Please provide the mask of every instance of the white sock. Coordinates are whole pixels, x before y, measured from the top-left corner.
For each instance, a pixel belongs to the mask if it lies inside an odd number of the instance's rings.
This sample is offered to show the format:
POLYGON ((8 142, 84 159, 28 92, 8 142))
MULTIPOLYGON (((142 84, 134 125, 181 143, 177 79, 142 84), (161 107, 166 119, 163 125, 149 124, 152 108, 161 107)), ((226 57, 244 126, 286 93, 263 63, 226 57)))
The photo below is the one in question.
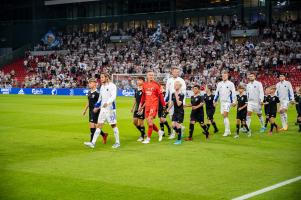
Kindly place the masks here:
POLYGON ((113 128, 115 140, 116 143, 120 144, 119 135, 119 131, 117 127, 113 128))
POLYGON ((283 128, 287 126, 286 125, 285 113, 281 113, 283 114, 280 114, 282 125, 283 128))
POLYGON ((224 119, 225 131, 226 133, 230 133, 230 123, 228 117, 225 117, 224 119))
POLYGON ((251 116, 249 116, 247 115, 246 119, 246 123, 249 129, 250 129, 251 120, 251 116))
POLYGON ((264 127, 264 121, 263 116, 260 116, 259 118, 261 126, 262 127, 264 127))
POLYGON ((286 127, 287 125, 288 117, 287 113, 284 113, 285 119, 284 117, 285 121, 286 127))
POLYGON ((102 129, 97 128, 95 132, 93 137, 92 142, 94 145, 96 142, 98 137, 99 137, 101 130, 102 129))

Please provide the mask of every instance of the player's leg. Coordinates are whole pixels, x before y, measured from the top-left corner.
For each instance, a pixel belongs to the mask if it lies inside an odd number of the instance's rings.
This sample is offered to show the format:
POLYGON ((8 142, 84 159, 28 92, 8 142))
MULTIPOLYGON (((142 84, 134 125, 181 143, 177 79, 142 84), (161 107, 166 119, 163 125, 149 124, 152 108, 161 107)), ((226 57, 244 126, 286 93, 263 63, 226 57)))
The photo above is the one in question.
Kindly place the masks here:
POLYGON ((282 102, 280 105, 280 116, 282 124, 282 129, 280 129, 286 131, 288 129, 287 118, 287 108, 288 106, 286 102, 282 102))
POLYGON ((110 124, 113 130, 115 139, 115 144, 113 144, 112 148, 116 149, 116 148, 120 147, 120 141, 119 134, 119 130, 116 123, 112 124, 110 124))
POLYGON ((269 116, 270 115, 266 114, 265 125, 265 127, 266 129, 269 122, 269 116))
POLYGON ((259 119, 261 127, 260 132, 262 133, 266 131, 264 120, 262 113, 262 107, 259 103, 257 106, 256 113, 259 119))
POLYGON ((153 130, 156 132, 158 132, 159 137, 159 141, 162 141, 162 139, 164 132, 158 129, 158 128, 153 122, 154 119, 157 114, 157 112, 156 108, 146 108, 146 112, 145 116, 147 117, 148 131, 147 138, 141 143, 147 144, 151 141, 150 140, 153 130))
POLYGON ((206 137, 207 140, 209 137, 209 132, 207 127, 203 120, 200 120, 199 123, 202 129, 204 130, 203 133, 206 137))
POLYGON ((94 148, 97 140, 101 132, 102 126, 103 128, 103 124, 104 123, 100 122, 96 124, 96 129, 95 131, 91 142, 86 142, 84 143, 85 145, 90 147, 93 148, 94 148))
POLYGON ((145 135, 145 131, 144 120, 142 119, 138 119, 138 125, 140 129, 141 135, 139 139, 137 140, 140 141, 142 142, 144 139, 145 135))
POLYGON ((192 141, 193 133, 194 133, 194 129, 195 121, 193 120, 190 121, 189 130, 189 137, 184 139, 187 141, 192 141))
POLYGON ((107 119, 106 120, 111 126, 113 130, 115 139, 115 144, 113 144, 112 148, 116 148, 120 147, 120 143, 119 130, 117 126, 117 121, 116 110, 110 110, 107 115, 107 119))
POLYGON ((96 130, 96 124, 91 122, 89 123, 90 131, 90 142, 92 142, 93 137, 96 130))
POLYGON ((177 145, 180 144, 181 144, 182 133, 181 128, 181 124, 175 121, 172 122, 173 128, 177 134, 177 140, 173 143, 177 145))
POLYGON ((278 128, 275 122, 275 119, 272 115, 270 118, 271 129, 270 127, 269 135, 273 135, 272 134, 274 127, 275 127, 277 131, 278 128))
POLYGON ((239 120, 237 116, 236 123, 236 133, 234 137, 235 138, 239 138, 239 133, 241 122, 240 118, 239 120))
MULTIPOLYGON (((217 127, 216 122, 214 120, 214 116, 215 110, 213 110, 210 114, 209 119, 211 123, 214 128, 214 133, 217 133, 219 131, 217 127)), ((209 128, 208 126, 208 128, 207 131, 209 128)))

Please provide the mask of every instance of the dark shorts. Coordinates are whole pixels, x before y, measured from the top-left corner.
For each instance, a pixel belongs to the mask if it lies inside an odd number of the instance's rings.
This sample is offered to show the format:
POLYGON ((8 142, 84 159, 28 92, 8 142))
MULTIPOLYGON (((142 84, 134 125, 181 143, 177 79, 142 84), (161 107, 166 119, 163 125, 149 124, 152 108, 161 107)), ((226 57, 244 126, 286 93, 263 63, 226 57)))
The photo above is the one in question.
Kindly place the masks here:
POLYGON ((172 122, 183 123, 184 119, 184 113, 174 113, 172 117, 172 122))
POLYGON ((89 110, 89 121, 90 123, 94 123, 97 124, 98 120, 98 118, 100 111, 99 111, 96 113, 93 112, 93 110, 89 110))
POLYGON ((271 117, 276 118, 277 114, 277 112, 269 112, 268 114, 269 118, 273 118, 271 117))
POLYGON ((139 114, 138 111, 134 111, 133 118, 143 119, 141 120, 145 119, 145 116, 144 111, 143 109, 142 114, 139 114))
POLYGON ((215 111, 215 109, 206 109, 206 113, 208 121, 209 120, 213 120, 215 118, 213 118, 215 111))
POLYGON ((204 114, 199 112, 191 112, 190 117, 190 121, 196 121, 194 122, 204 123, 204 114))
POLYGON ((159 108, 158 113, 158 117, 161 118, 166 118, 167 114, 168 113, 164 112, 164 109, 160 107, 159 108))
POLYGON ((238 111, 237 114, 236 119, 239 119, 241 121, 246 121, 247 113, 247 111, 238 111))

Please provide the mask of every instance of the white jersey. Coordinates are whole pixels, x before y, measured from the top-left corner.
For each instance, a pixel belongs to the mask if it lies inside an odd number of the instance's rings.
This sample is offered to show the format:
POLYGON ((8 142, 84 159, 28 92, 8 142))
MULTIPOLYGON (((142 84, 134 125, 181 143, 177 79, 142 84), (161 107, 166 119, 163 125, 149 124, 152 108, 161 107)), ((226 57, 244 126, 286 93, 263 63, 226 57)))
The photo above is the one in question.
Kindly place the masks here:
POLYGON ((171 101, 172 92, 173 93, 175 92, 174 85, 175 82, 178 81, 180 82, 182 86, 181 87, 180 92, 186 96, 186 84, 184 80, 180 77, 175 78, 171 77, 167 80, 166 87, 166 94, 164 98, 166 102, 171 101))
POLYGON ((247 85, 246 92, 248 98, 248 102, 251 103, 257 103, 259 104, 264 101, 264 92, 263 87, 261 82, 254 80, 253 82, 249 82, 247 85))
POLYGON ((285 80, 283 81, 281 81, 276 84, 276 94, 278 97, 280 101, 290 101, 294 100, 294 94, 292 86, 290 82, 285 80))
POLYGON ((236 96, 235 87, 233 83, 231 81, 227 80, 228 81, 222 81, 217 84, 217 86, 215 94, 214 101, 217 102, 218 98, 220 98, 220 102, 231 103, 232 103, 236 101, 236 96))
POLYGON ((115 110, 116 108, 116 104, 117 88, 115 84, 111 82, 108 83, 104 84, 103 84, 100 89, 99 100, 98 98, 98 103, 100 103, 100 107, 103 108, 103 106, 106 102, 108 105, 106 108, 106 109, 115 110))

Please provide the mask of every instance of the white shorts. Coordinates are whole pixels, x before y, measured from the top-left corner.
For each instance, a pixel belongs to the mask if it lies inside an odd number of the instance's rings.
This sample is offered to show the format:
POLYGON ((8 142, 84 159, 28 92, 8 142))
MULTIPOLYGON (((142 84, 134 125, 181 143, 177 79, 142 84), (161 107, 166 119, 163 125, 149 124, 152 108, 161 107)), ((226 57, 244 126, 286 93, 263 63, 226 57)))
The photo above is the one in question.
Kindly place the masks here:
POLYGON ((280 110, 285 109, 287 110, 289 105, 289 101, 285 100, 281 101, 280 102, 280 108, 279 106, 280 110))
POLYGON ((258 103, 252 102, 248 102, 247 109, 248 112, 252 112, 252 113, 254 112, 258 114, 262 114, 262 106, 258 103))
POLYGON ((229 113, 231 107, 231 103, 225 102, 221 102, 220 111, 222 115, 224 112, 228 112, 229 113))
POLYGON ((110 125, 115 124, 117 123, 116 112, 116 110, 104 109, 103 107, 100 111, 98 119, 98 124, 102 124, 106 122, 108 122, 110 125))

